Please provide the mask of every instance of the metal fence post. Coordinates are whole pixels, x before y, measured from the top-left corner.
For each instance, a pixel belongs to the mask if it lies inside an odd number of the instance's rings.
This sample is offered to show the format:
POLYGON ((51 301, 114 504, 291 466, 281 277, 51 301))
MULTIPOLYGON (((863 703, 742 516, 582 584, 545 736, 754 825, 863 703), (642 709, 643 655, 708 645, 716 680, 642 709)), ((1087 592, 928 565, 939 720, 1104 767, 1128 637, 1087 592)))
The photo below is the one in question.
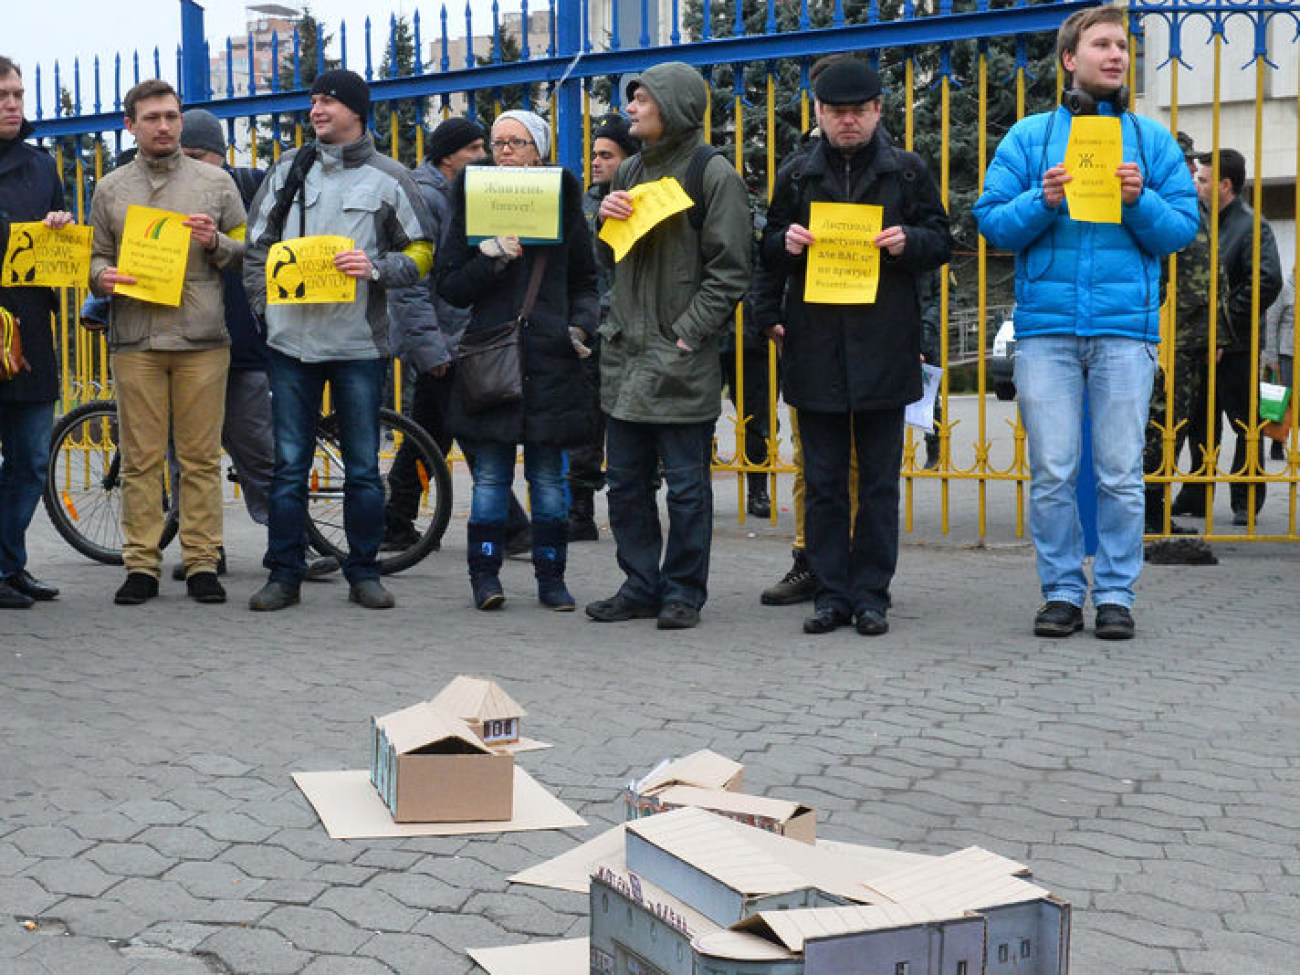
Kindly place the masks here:
POLYGON ((204 9, 194 0, 180 0, 181 12, 182 77, 179 78, 183 103, 193 103, 209 101, 209 70, 204 23, 204 9))
MULTIPOLYGON (((582 128, 583 122, 582 97, 582 78, 571 73, 560 85, 556 93, 557 115, 557 159, 560 165, 581 176, 583 171, 582 128)), ((555 15, 557 55, 570 60, 579 57, 582 51, 582 33, 583 15, 582 0, 556 0, 555 15)))

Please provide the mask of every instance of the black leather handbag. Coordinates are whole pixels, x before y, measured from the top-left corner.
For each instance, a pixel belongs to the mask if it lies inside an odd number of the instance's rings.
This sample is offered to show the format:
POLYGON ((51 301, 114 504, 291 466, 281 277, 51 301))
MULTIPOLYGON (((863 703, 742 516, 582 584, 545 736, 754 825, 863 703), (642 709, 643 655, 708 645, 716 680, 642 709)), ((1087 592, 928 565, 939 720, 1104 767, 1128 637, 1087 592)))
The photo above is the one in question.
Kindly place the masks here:
POLYGON ((517 317, 500 325, 465 333, 462 338, 457 359, 454 384, 466 414, 475 414, 521 401, 523 397, 522 339, 524 329, 537 297, 548 256, 543 250, 533 264, 525 299, 517 317))

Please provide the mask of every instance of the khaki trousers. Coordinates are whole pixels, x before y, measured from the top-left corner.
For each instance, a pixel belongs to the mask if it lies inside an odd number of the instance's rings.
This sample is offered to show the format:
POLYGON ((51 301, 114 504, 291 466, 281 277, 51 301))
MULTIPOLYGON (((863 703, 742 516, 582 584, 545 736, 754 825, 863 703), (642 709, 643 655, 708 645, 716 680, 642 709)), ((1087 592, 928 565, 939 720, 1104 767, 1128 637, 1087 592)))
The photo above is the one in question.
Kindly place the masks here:
POLYGON ((159 542, 164 521, 163 490, 167 472, 166 458, 170 425, 180 472, 181 508, 179 533, 183 559, 189 573, 216 570, 222 538, 223 500, 221 477, 221 444, 229 350, 222 348, 182 352, 139 351, 113 354, 112 364, 119 414, 123 488, 122 520, 125 569, 159 577, 162 558, 159 542))

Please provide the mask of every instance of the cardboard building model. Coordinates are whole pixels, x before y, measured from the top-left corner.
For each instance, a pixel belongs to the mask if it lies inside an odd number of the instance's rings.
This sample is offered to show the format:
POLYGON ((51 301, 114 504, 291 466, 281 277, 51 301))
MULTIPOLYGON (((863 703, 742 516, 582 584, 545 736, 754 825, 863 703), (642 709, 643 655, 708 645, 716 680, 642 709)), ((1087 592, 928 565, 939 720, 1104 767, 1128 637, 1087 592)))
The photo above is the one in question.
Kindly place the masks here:
POLYGON ((816 842, 817 813, 810 807, 796 802, 747 794, 740 791, 745 766, 708 750, 702 750, 684 758, 662 764, 638 782, 631 783, 622 793, 626 819, 636 819, 687 806, 707 809, 741 823, 811 844, 816 842))
POLYGON ((1066 975, 1068 969, 1070 906, 1029 881, 1026 867, 975 846, 944 857, 926 857, 846 883, 842 858, 821 855, 817 847, 743 825, 701 809, 688 807, 626 824, 626 865, 600 866, 590 878, 590 972, 640 972, 655 975, 877 975, 882 972, 912 975, 1066 975))
POLYGON ((465 721, 484 743, 493 747, 520 742, 522 730, 521 723, 526 711, 492 680, 461 675, 453 679, 430 703, 440 709, 465 721))
POLYGON ((514 757, 493 752, 463 720, 448 714, 427 701, 373 720, 370 779, 396 822, 484 822, 511 820, 513 813, 514 781, 514 757))

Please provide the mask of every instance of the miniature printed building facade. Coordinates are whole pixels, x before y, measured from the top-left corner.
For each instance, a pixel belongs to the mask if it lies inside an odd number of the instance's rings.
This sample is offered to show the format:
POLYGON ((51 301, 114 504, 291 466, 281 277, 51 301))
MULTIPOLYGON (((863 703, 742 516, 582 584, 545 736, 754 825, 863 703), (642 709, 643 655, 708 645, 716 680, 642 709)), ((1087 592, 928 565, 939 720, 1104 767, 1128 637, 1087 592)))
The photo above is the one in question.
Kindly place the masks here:
POLYGON ((595 975, 1027 975, 1067 975, 1070 907, 1024 879, 1025 868, 976 847, 862 880, 860 901, 850 902, 818 886, 835 880, 816 876, 819 870, 806 845, 781 837, 770 837, 698 809, 688 808, 627 824, 626 872, 608 866, 599 868, 590 881, 590 971, 595 975), (808 873, 798 866, 804 856, 808 873))

